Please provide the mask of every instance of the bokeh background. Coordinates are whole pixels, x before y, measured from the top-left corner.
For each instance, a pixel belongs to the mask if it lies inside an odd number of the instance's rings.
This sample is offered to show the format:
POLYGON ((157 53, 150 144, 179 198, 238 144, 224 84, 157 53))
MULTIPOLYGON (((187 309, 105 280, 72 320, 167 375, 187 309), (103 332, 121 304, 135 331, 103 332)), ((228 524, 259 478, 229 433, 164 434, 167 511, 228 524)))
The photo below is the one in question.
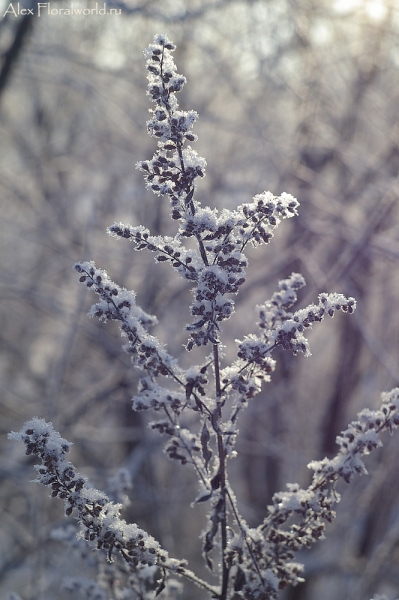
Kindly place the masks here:
MULTIPOLYGON (((260 523, 273 493, 296 481, 306 486, 310 479, 307 462, 334 454, 336 436, 362 407, 377 407, 380 393, 399 384, 399 194, 399 0, 113 0, 106 5, 121 14, 93 15, 37 14, 37 3, 25 4, 36 14, 16 17, 2 0, 0 20, 0 429, 0 597, 6 599, 13 590, 25 600, 67 599, 60 586, 63 575, 87 575, 87 568, 49 534, 64 522, 61 502, 48 500, 48 491, 30 483, 33 463, 6 435, 34 415, 49 419, 74 446, 72 460, 102 490, 121 465, 129 470, 134 483, 125 517, 148 529, 173 555, 190 559, 190 566, 204 574, 198 536, 203 526, 203 509, 189 507, 196 494, 195 478, 188 467, 175 467, 162 452, 162 439, 147 428, 148 415, 132 413, 131 402, 138 376, 121 350, 119 333, 84 316, 96 298, 78 284, 72 268, 74 261, 92 259, 119 284, 137 291, 139 304, 160 319, 157 333, 175 355, 182 356, 190 295, 184 283, 165 265, 155 265, 152 256, 134 253, 129 243, 109 238, 104 229, 116 220, 145 225, 154 233, 172 233, 168 202, 147 191, 134 163, 152 156, 156 143, 146 135, 149 101, 145 94, 146 74, 142 51, 159 31, 177 43, 176 63, 188 81, 179 99, 182 108, 199 111, 197 151, 208 160, 208 169, 196 195, 204 205, 233 208, 263 191, 288 192, 300 199, 300 216, 282 224, 271 244, 251 252, 247 283, 237 300, 237 313, 224 329, 227 356, 233 357, 234 339, 255 330, 255 306, 270 297, 280 280, 299 270, 308 281, 297 306, 314 301, 322 290, 356 296, 358 308, 353 316, 339 314, 310 333, 312 358, 294 357, 281 350, 274 355, 279 364, 274 377, 241 418, 238 457, 231 463, 232 477, 242 511, 251 525, 260 523)), ((385 593, 391 600, 399 595, 399 438, 397 433, 366 461, 371 475, 339 488, 343 496, 336 521, 327 528, 327 539, 299 557, 306 565, 306 582, 281 594, 285 600, 369 600, 374 593, 385 593)), ((50 9, 71 8, 71 3, 53 0, 50 9)), ((93 8, 96 4, 74 2, 74 7, 93 8)), ((193 589, 189 598, 204 597, 193 589)))

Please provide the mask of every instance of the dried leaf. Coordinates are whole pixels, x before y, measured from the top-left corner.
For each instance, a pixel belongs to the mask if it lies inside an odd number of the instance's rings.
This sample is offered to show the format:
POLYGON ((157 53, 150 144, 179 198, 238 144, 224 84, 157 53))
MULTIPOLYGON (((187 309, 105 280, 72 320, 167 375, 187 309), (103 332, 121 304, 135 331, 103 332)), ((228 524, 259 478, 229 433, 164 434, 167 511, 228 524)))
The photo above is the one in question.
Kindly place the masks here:
POLYGON ((201 432, 201 441, 202 453, 205 463, 205 468, 208 469, 208 465, 213 453, 212 452, 208 446, 208 444, 210 440, 210 434, 205 421, 201 432))

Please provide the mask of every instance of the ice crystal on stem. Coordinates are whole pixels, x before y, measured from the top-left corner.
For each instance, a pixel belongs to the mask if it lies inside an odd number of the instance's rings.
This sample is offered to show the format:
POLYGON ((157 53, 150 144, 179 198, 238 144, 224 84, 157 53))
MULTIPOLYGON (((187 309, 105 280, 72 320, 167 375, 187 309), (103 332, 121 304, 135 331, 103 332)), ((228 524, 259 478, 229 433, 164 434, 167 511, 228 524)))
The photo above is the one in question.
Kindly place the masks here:
MULTIPOLYGON (((234 297, 245 282, 247 266, 246 245, 268 244, 282 220, 297 216, 299 202, 287 192, 277 196, 268 191, 255 196, 252 201, 233 210, 202 207, 195 195, 197 179, 205 176, 206 162, 187 143, 197 140, 192 128, 198 117, 196 111, 180 111, 176 96, 187 80, 177 72, 172 53, 176 46, 164 35, 157 35, 145 52, 149 83, 147 92, 155 106, 147 125, 149 135, 157 139, 157 148, 152 158, 138 163, 148 186, 155 194, 169 198, 172 220, 179 222, 175 236, 152 235, 148 228, 115 222, 107 231, 114 237, 132 242, 135 250, 153 252, 156 263, 167 263, 192 288, 191 321, 184 329, 189 333, 188 352, 196 346, 211 346, 211 352, 203 363, 184 369, 149 330, 158 321, 137 305, 135 293, 117 285, 90 260, 74 264, 80 282, 100 296, 88 314, 103 321, 117 321, 132 361, 142 374, 133 402, 133 410, 153 410, 158 416, 148 426, 167 438, 165 452, 168 457, 194 469, 199 479, 199 492, 193 503, 209 503, 210 508, 202 538, 202 554, 211 571, 216 557, 220 566, 218 587, 198 577, 180 560, 172 559, 160 544, 135 524, 127 524, 120 516, 121 505, 112 501, 106 494, 90 487, 65 457, 71 445, 45 421, 35 418, 9 437, 26 443, 27 453, 39 456, 36 481, 52 488, 51 496, 64 499, 66 515, 76 514, 82 538, 106 553, 109 561, 118 556, 129 573, 126 596, 132 593, 145 600, 153 599, 155 595, 171 600, 180 592, 180 583, 169 577, 170 573, 186 578, 219 600, 265 600, 278 598, 278 590, 302 581, 303 566, 293 560, 296 553, 324 537, 326 523, 335 518, 333 507, 340 499, 335 487, 340 478, 349 483, 355 474, 366 473, 362 457, 381 444, 379 433, 399 426, 399 388, 383 395, 380 410, 364 410, 336 440, 340 448, 335 458, 309 463, 314 473, 311 485, 305 489, 289 483, 286 491, 274 495, 263 523, 250 529, 241 515, 228 478, 228 459, 234 456, 238 417, 248 403, 270 379, 277 361, 272 355, 277 348, 311 356, 306 330, 339 311, 350 314, 356 309, 356 300, 337 293, 321 293, 318 302, 293 311, 298 292, 306 282, 297 272, 278 283, 278 290, 264 304, 257 307, 258 330, 237 341, 237 359, 230 365, 222 364, 219 349, 222 339, 221 325, 234 313, 234 297), (196 243, 185 244, 190 237, 196 243)), ((101 586, 79 577, 64 583, 65 589, 102 596, 101 586)), ((115 499, 126 500, 125 490, 130 486, 128 474, 122 472, 111 482, 115 499)), ((67 541, 71 534, 58 534, 67 541)))

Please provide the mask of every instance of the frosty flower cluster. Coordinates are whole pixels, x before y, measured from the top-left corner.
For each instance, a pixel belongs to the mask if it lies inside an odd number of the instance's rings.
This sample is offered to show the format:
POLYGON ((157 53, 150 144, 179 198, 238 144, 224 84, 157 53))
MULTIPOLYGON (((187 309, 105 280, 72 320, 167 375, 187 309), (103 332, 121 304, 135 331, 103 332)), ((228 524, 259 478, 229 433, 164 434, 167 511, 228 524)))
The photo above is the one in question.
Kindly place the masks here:
POLYGON ((191 129, 198 116, 194 111, 185 112, 178 109, 176 93, 181 90, 186 80, 178 74, 171 53, 175 48, 165 35, 157 35, 145 52, 149 80, 148 94, 156 105, 147 124, 150 135, 159 138, 158 147, 152 159, 138 163, 138 168, 143 171, 148 187, 156 194, 169 196, 173 218, 181 223, 175 238, 152 237, 146 228, 116 223, 109 228, 109 234, 134 241, 137 250, 146 249, 156 253, 155 259, 159 262, 169 262, 181 276, 193 283, 194 300, 190 312, 197 319, 187 327, 191 338, 186 348, 218 343, 219 323, 228 319, 234 311, 233 298, 225 298, 229 294, 236 294, 245 280, 245 268, 248 263, 243 251, 249 240, 253 244, 268 243, 281 220, 297 215, 298 201, 287 193, 277 196, 267 192, 255 196, 252 203, 242 205, 233 211, 225 209, 219 215, 217 210, 201 206, 194 196, 196 190, 195 179, 205 175, 205 162, 190 146, 184 148, 186 141, 195 141, 196 137, 191 133, 191 129), (197 238, 198 250, 186 250, 181 240, 192 237, 197 238))
POLYGON ((259 392, 264 381, 270 381, 270 375, 275 369, 276 361, 271 357, 271 353, 279 346, 296 354, 301 351, 307 356, 311 356, 308 338, 304 335, 305 330, 311 328, 313 323, 322 321, 326 315, 333 317, 336 311, 341 310, 352 314, 356 307, 356 302, 354 298, 347 298, 341 294, 319 294, 319 305, 312 304, 293 313, 289 310, 297 300, 297 291, 305 285, 305 279, 299 273, 292 273, 290 277, 278 283, 279 288, 265 304, 257 307, 259 318, 258 326, 260 330, 260 334, 249 334, 242 340, 237 340, 238 349, 237 353, 238 359, 230 366, 223 369, 221 373, 224 389, 230 388, 235 391, 235 396, 240 402, 234 406, 234 414, 236 414, 240 404, 244 403, 259 392))
POLYGON ((65 504, 65 513, 68 517, 75 509, 81 528, 81 535, 88 541, 95 541, 98 548, 107 548, 110 561, 114 550, 118 551, 129 564, 136 565, 164 564, 176 570, 185 565, 184 561, 170 561, 167 554, 153 538, 134 524, 128 524, 119 517, 121 505, 112 503, 106 494, 88 486, 85 478, 79 475, 71 463, 64 458, 69 451, 71 444, 60 436, 53 428, 51 424, 36 418, 25 424, 21 431, 9 434, 10 439, 23 441, 26 446, 26 453, 40 456, 41 464, 35 466, 37 473, 36 482, 51 487, 51 496, 63 499, 65 504))
POLYGON ((368 474, 361 456, 369 454, 373 449, 382 445, 378 434, 386 429, 391 432, 399 426, 399 387, 382 394, 382 403, 380 409, 376 411, 365 409, 359 413, 357 420, 350 423, 348 427, 336 440, 341 449, 333 460, 326 459, 310 463, 309 467, 315 471, 315 478, 331 482, 341 477, 348 483, 352 480, 355 474, 368 474))
POLYGON ((218 342, 219 323, 228 319, 234 311, 234 300, 226 295, 236 294, 245 280, 248 261, 243 251, 248 242, 254 244, 267 243, 271 240, 274 230, 282 220, 296 215, 298 203, 292 196, 286 194, 276 197, 268 191, 255 197, 253 203, 240 206, 234 211, 224 209, 219 216, 217 209, 202 208, 197 200, 192 200, 195 213, 186 215, 185 228, 180 228, 176 236, 151 236, 149 230, 142 226, 134 227, 128 224, 116 223, 109 228, 109 233, 113 236, 130 240, 135 243, 135 249, 140 251, 145 249, 155 253, 155 261, 160 262, 168 262, 180 276, 192 283, 194 299, 190 309, 196 320, 186 327, 191 334, 191 339, 187 347, 190 351, 194 345, 200 346, 218 342), (200 249, 186 249, 182 241, 186 237, 196 236, 200 249))
POLYGON ((136 305, 134 293, 121 288, 110 280, 106 272, 96 267, 93 261, 84 261, 74 265, 74 269, 80 274, 79 281, 85 284, 87 288, 91 288, 100 296, 100 302, 92 306, 89 316, 97 316, 101 321, 112 320, 119 321, 122 336, 128 339, 128 343, 125 347, 126 351, 134 356, 138 366, 153 376, 173 374, 176 368, 176 361, 167 353, 162 345, 156 338, 148 334, 147 328, 157 322, 156 318, 149 315, 136 305))
MULTIPOLYGON (((287 484, 287 491, 274 494, 272 505, 268 507, 268 514, 262 525, 255 529, 248 528, 241 519, 241 533, 229 542, 227 552, 231 564, 236 566, 236 572, 243 589, 262 590, 265 598, 277 598, 278 590, 302 580, 299 576, 303 570, 303 566, 292 561, 296 552, 304 548, 308 548, 315 542, 324 538, 326 522, 330 522, 335 518, 334 505, 340 501, 340 496, 336 489, 336 484, 341 478, 349 483, 355 475, 367 473, 362 457, 368 454, 375 448, 382 446, 379 434, 386 430, 391 432, 399 426, 399 387, 381 395, 382 404, 378 410, 364 409, 358 416, 336 440, 341 449, 334 458, 311 462, 308 466, 315 472, 310 486, 305 490, 296 484, 287 484), (264 569, 268 574, 264 577, 264 569)), ((257 597, 243 594, 243 598, 257 597)))
MULTIPOLYGON (((78 537, 79 524, 69 524, 63 527, 58 527, 51 532, 51 538, 65 545, 69 554, 74 552, 93 574, 92 578, 77 576, 62 577, 61 589, 70 594, 74 598, 87 598, 91 600, 111 600, 110 591, 110 583, 115 581, 118 600, 126 600, 133 597, 142 598, 153 597, 156 589, 159 600, 176 600, 182 590, 182 584, 172 577, 166 579, 165 574, 162 579, 157 582, 159 571, 157 565, 139 564, 132 571, 123 556, 114 552, 112 558, 112 562, 106 559, 108 550, 104 549, 93 551, 85 539, 78 537)), ((130 486, 130 476, 126 469, 119 469, 115 478, 108 479, 108 487, 112 490, 107 494, 111 497, 112 491, 119 492, 130 486)), ((123 493, 121 498, 123 506, 127 506, 130 502, 123 493)))
MULTIPOLYGON (((186 143, 197 139, 192 130, 198 113, 179 110, 176 95, 187 81, 177 71, 171 54, 175 48, 165 35, 157 35, 145 52, 149 82, 148 94, 155 105, 147 125, 149 134, 158 141, 153 158, 137 164, 154 194, 168 197, 177 231, 174 236, 153 235, 145 226, 115 223, 108 230, 109 235, 132 242, 135 250, 152 252, 157 263, 166 263, 191 287, 193 298, 190 308, 192 320, 184 329, 190 333, 186 350, 208 345, 212 351, 199 363, 184 369, 150 330, 158 321, 136 304, 136 294, 114 283, 92 260, 74 264, 81 284, 95 292, 99 298, 88 314, 104 322, 117 321, 133 363, 142 373, 133 401, 133 410, 153 410, 158 417, 148 427, 166 437, 165 453, 169 458, 194 469, 199 481, 199 493, 192 504, 210 503, 202 536, 202 553, 207 566, 220 579, 217 587, 188 570, 184 561, 174 560, 153 538, 134 524, 130 525, 120 518, 120 500, 126 504, 130 481, 128 472, 122 471, 111 481, 112 497, 90 487, 65 457, 71 446, 47 422, 35 418, 9 437, 25 442, 28 454, 36 454, 41 460, 36 481, 51 487, 51 496, 64 499, 66 516, 75 514, 80 525, 81 537, 111 557, 118 555, 129 575, 127 596, 151 600, 156 596, 172 600, 180 590, 180 584, 169 577, 170 572, 188 579, 219 600, 276 600, 279 589, 300 582, 303 566, 293 560, 297 552, 324 537, 325 525, 335 517, 333 506, 340 500, 335 485, 342 478, 349 483, 356 473, 366 473, 362 457, 381 444, 379 433, 399 426, 399 387, 383 396, 380 410, 364 410, 337 439, 340 449, 335 458, 310 463, 315 475, 307 490, 289 483, 285 492, 275 493, 263 524, 250 529, 241 515, 228 476, 228 459, 234 458, 238 419, 242 410, 271 378, 277 359, 271 355, 279 348, 311 356, 306 330, 337 312, 354 313, 356 300, 339 293, 321 293, 317 303, 292 311, 305 280, 298 272, 279 282, 277 292, 257 309, 258 331, 236 341, 236 357, 230 365, 223 362, 221 325, 234 313, 234 297, 245 282, 248 263, 245 253, 246 245, 268 244, 282 221, 297 215, 299 202, 286 192, 276 196, 267 190, 233 210, 203 207, 195 196, 197 178, 205 176, 205 161, 186 143)), ((101 587, 83 578, 67 580, 64 588, 103 600, 101 587)))
MULTIPOLYGON (((256 597, 268 599, 278 598, 278 590, 301 581, 302 565, 292 561, 296 552, 324 538, 325 522, 331 522, 335 515, 333 508, 340 498, 335 486, 340 477, 349 483, 355 474, 367 473, 361 458, 373 449, 382 445, 379 434, 386 430, 391 432, 399 426, 399 387, 382 394, 382 404, 378 410, 364 409, 337 439, 340 450, 334 458, 311 462, 308 467, 315 471, 312 482, 306 490, 302 489, 296 484, 287 484, 287 491, 276 493, 263 523, 258 528, 249 528, 239 513, 233 491, 227 486, 227 497, 239 531, 228 540, 225 553, 231 574, 232 586, 237 597, 249 600, 256 597)), ((38 473, 36 481, 52 488, 52 497, 58 496, 64 500, 67 516, 76 508, 82 537, 88 541, 97 541, 97 548, 106 548, 110 559, 113 551, 119 552, 126 562, 138 567, 161 564, 163 568, 184 575, 201 584, 185 567, 185 562, 171 559, 155 540, 135 525, 129 525, 119 517, 120 505, 113 505, 105 494, 87 486, 85 478, 81 477, 65 457, 71 445, 56 432, 51 425, 40 419, 33 419, 26 423, 21 431, 8 434, 11 439, 24 441, 27 453, 39 456, 42 462, 34 467, 38 473)), ((211 552, 223 512, 220 498, 214 497, 209 518, 212 525, 204 534, 204 551, 206 555, 211 552)), ((64 582, 65 589, 101 592, 90 580, 74 578, 64 582)), ((205 444, 210 439, 203 435, 200 443, 205 444)), ((208 586, 208 590, 218 597, 214 589, 208 586)), ((212 487, 217 488, 219 482, 215 481, 212 487)), ((206 499, 203 494, 199 501, 206 499)))
POLYGON ((189 146, 184 149, 185 141, 195 141, 196 137, 191 131, 193 125, 198 118, 198 114, 194 111, 182 111, 178 109, 178 104, 175 93, 181 91, 186 81, 185 77, 177 73, 176 67, 171 53, 175 48, 174 44, 164 35, 156 35, 153 43, 144 52, 147 61, 148 83, 147 93, 156 106, 151 112, 153 117, 147 122, 148 133, 159 140, 157 150, 151 160, 139 162, 136 166, 144 172, 147 186, 159 195, 168 195, 171 201, 172 209, 172 218, 179 219, 184 215, 187 209, 193 211, 192 198, 194 191, 194 182, 197 177, 203 177, 205 173, 206 162, 189 146))
POLYGON ((297 291, 305 285, 305 279, 299 273, 292 273, 288 279, 279 282, 279 291, 272 295, 271 300, 258 307, 259 320, 258 325, 263 333, 262 339, 267 343, 273 345, 281 345, 284 349, 292 351, 294 355, 302 351, 306 356, 310 356, 310 350, 308 341, 303 334, 306 328, 311 328, 313 322, 321 322, 327 314, 332 318, 337 310, 352 314, 356 307, 356 301, 351 296, 348 300, 343 294, 331 294, 323 293, 319 295, 319 305, 312 304, 293 313, 288 311, 297 300, 297 291))

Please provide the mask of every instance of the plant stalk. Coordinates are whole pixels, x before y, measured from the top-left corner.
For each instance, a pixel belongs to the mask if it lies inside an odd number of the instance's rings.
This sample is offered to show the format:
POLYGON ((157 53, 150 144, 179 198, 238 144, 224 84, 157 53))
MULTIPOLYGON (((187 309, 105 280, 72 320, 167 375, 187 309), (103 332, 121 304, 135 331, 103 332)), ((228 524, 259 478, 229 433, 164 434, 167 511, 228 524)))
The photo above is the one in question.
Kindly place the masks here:
MULTIPOLYGON (((227 546, 227 505, 226 498, 227 494, 226 459, 226 453, 222 436, 219 426, 216 431, 218 446, 219 464, 220 482, 222 505, 220 525, 221 529, 221 560, 222 564, 221 585, 221 589, 220 600, 226 600, 227 598, 229 571, 226 561, 225 553, 227 546)), ((217 408, 217 421, 220 421, 222 408, 221 401, 220 368, 218 346, 219 345, 213 344, 214 365, 217 408)))

